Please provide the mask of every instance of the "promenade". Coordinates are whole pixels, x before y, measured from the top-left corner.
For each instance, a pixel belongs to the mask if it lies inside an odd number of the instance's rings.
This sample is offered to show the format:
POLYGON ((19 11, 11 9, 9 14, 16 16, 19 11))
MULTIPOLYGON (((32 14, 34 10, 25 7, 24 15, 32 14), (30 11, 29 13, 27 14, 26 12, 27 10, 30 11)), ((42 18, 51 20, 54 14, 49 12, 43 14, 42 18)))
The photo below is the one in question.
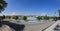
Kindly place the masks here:
POLYGON ((45 21, 41 22, 29 22, 23 23, 25 26, 24 31, 41 31, 55 23, 55 21, 45 21))
POLYGON ((43 31, 47 28, 54 24, 55 22, 56 21, 52 21, 46 20, 48 21, 44 21, 40 22, 42 21, 32 22, 21 22, 17 24, 24 24, 25 26, 23 31, 43 31))

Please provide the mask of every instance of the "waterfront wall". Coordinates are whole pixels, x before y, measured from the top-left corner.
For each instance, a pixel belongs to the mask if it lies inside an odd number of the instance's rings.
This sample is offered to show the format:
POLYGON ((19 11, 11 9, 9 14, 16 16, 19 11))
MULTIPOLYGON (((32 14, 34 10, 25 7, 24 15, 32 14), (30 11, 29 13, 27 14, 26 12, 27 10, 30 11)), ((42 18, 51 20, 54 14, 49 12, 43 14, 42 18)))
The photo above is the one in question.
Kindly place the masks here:
POLYGON ((43 31, 54 31, 54 29, 57 25, 59 22, 59 20, 57 21, 52 25, 43 31))

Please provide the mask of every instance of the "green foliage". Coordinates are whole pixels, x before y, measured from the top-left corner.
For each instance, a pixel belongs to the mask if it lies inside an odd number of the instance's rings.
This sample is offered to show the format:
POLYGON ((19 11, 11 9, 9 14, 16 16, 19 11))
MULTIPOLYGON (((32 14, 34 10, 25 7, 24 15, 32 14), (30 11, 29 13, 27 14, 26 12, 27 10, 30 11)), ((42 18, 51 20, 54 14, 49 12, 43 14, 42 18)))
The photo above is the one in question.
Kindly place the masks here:
POLYGON ((17 20, 19 17, 17 16, 13 16, 13 19, 17 20))
POLYGON ((5 15, 4 16, 3 14, 2 19, 5 19, 5 15))
POLYGON ((2 18, 2 16, 0 16, 0 21, 2 18))
POLYGON ((1 16, 0 15, 0 19, 5 19, 5 15, 1 16))
POLYGON ((23 16, 23 20, 27 20, 27 17, 25 16, 23 16))
POLYGON ((0 14, 3 10, 4 12, 5 7, 7 7, 7 5, 6 1, 2 0, 0 0, 0 14))
POLYGON ((49 20, 50 17, 48 16, 44 16, 44 19, 49 20))
POLYGON ((38 18, 36 19, 40 21, 40 19, 43 19, 41 18, 43 17, 39 16, 35 18, 38 18))
POLYGON ((4 17, 10 19, 12 17, 10 16, 6 16, 4 17))
POLYGON ((54 19, 52 20, 56 20, 56 16, 54 16, 50 18, 54 19))

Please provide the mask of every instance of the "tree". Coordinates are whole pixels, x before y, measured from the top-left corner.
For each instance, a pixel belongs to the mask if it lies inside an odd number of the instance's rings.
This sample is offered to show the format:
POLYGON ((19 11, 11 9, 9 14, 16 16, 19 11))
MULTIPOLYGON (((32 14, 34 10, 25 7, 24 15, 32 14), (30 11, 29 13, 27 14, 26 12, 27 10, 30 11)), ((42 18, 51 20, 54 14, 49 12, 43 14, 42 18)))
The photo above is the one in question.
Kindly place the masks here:
POLYGON ((3 14, 2 19, 5 19, 5 15, 4 16, 3 14))
POLYGON ((40 19, 43 19, 41 18, 43 17, 39 16, 35 18, 38 18, 36 19, 40 21, 40 19))
POLYGON ((44 19, 49 20, 49 16, 44 16, 44 19))
POLYGON ((4 12, 4 10, 7 6, 7 2, 3 0, 0 0, 0 14, 3 10, 4 12))
POLYGON ((54 19, 52 20, 56 20, 56 16, 54 16, 50 18, 54 19))
POLYGON ((12 17, 10 16, 5 16, 5 18, 10 19, 12 17))
POLYGON ((27 17, 25 16, 23 16, 23 20, 27 20, 27 17))
POLYGON ((2 16, 0 16, 0 21, 2 18, 2 16))
POLYGON ((17 16, 13 16, 13 19, 17 20, 19 17, 17 16))

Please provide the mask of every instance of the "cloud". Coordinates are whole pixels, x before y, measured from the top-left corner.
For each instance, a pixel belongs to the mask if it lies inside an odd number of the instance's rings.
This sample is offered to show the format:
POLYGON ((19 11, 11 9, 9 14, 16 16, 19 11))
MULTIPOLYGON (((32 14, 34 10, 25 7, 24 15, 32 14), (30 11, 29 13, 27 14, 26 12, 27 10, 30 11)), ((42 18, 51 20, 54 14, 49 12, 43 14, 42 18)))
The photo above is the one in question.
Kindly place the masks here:
POLYGON ((41 16, 43 16, 47 15, 47 13, 43 13, 45 12, 41 13, 41 16))
POLYGON ((2 12, 1 14, 0 12, 0 15, 19 15, 15 12, 9 13, 2 12))
POLYGON ((16 12, 12 12, 11 15, 16 15, 16 12))
POLYGON ((0 16, 3 16, 2 12, 1 14, 0 12, 0 16))

